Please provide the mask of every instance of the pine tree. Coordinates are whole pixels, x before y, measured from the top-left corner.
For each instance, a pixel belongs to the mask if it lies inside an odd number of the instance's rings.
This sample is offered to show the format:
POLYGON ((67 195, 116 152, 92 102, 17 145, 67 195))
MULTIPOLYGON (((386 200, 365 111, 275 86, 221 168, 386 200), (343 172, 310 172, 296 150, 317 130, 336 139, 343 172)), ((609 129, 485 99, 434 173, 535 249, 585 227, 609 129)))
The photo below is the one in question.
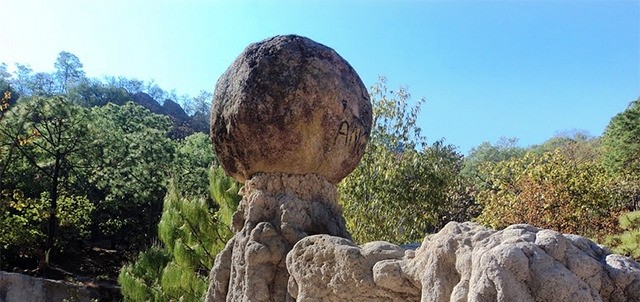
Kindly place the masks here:
POLYGON ((142 253, 136 262, 122 268, 119 278, 123 295, 126 301, 202 301, 208 286, 208 275, 213 265, 215 258, 232 235, 229 225, 231 216, 239 202, 239 184, 224 174, 220 167, 214 167, 209 171, 209 196, 190 196, 181 192, 175 181, 171 181, 165 199, 162 217, 158 226, 160 240, 165 248, 154 247, 142 253), (162 252, 167 256, 166 261, 162 261, 162 252))
POLYGON ((627 172, 633 174, 640 173, 640 97, 637 100, 631 103, 625 111, 612 118, 603 135, 602 140, 604 149, 603 162, 610 172, 619 173, 627 172))
POLYGON ((168 297, 163 295, 160 283, 160 278, 162 275, 162 271, 171 258, 168 252, 163 248, 158 245, 154 245, 146 251, 141 252, 135 262, 124 266, 120 272, 118 279, 125 301, 171 301, 168 297))
POLYGON ((607 237, 605 244, 611 247, 614 252, 632 257, 640 261, 640 211, 635 211, 624 214, 619 217, 619 226, 624 231, 620 234, 607 237))

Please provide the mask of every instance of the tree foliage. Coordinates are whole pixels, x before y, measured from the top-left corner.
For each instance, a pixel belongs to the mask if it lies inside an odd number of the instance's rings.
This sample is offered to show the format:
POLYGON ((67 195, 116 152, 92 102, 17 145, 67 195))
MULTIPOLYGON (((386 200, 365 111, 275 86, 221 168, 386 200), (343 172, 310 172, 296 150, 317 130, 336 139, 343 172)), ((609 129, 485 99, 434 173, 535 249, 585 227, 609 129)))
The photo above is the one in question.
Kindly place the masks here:
POLYGON ((0 62, 0 83, 8 83, 8 79, 12 76, 10 72, 8 72, 8 67, 6 63, 2 62, 1 64, 0 62))
POLYGON ((139 92, 143 92, 145 83, 143 81, 133 78, 128 78, 120 76, 118 77, 113 76, 109 76, 105 78, 105 85, 118 89, 124 89, 131 94, 135 94, 139 92))
POLYGON ((215 155, 211 146, 211 141, 208 135, 201 133, 194 133, 179 141, 177 145, 175 159, 171 172, 171 177, 175 180, 176 184, 183 192, 187 192, 192 195, 206 195, 209 189, 208 180, 209 166, 217 162, 215 155))
POLYGON ((489 142, 484 142, 470 150, 469 155, 464 158, 461 174, 477 186, 480 186, 487 177, 487 175, 484 175, 480 169, 480 166, 487 163, 495 163, 522 156, 527 151, 523 148, 517 146, 518 138, 511 138, 501 137, 494 145, 489 142))
MULTIPOLYGON (((89 233, 94 240, 109 240, 113 247, 117 245, 132 249, 139 245, 147 245, 155 235, 155 230, 162 208, 162 199, 166 192, 166 181, 172 171, 193 171, 200 176, 189 178, 191 182, 206 181, 202 169, 191 166, 197 164, 209 166, 203 162, 213 158, 194 159, 198 154, 183 156, 180 164, 174 162, 177 144, 166 136, 171 124, 168 118, 154 114, 136 104, 128 103, 121 106, 110 104, 90 110, 72 103, 63 97, 37 97, 29 99, 22 99, 2 116, 0 127, 0 190, 18 191, 29 202, 47 202, 47 224, 28 218, 30 229, 46 234, 46 241, 31 240, 28 250, 37 250, 33 245, 47 251, 55 244, 60 246, 86 238, 89 233)), ((11 217, 27 214, 16 210, 11 217)), ((199 147, 207 143, 201 139, 199 147)))
POLYGON ((190 195, 183 192, 178 188, 175 181, 171 182, 165 199, 162 217, 158 226, 160 240, 165 248, 152 247, 149 251, 142 253, 136 262, 125 266, 120 273, 119 281, 126 301, 202 301, 208 286, 208 275, 214 263, 215 257, 232 235, 230 228, 230 214, 236 209, 240 199, 238 183, 226 176, 220 167, 212 167, 210 171, 209 193, 204 195, 190 195), (155 257, 163 261, 148 261, 149 256, 162 254, 167 258, 155 257), (158 291, 163 295, 157 296, 158 291))
MULTIPOLYGON (((42 252, 56 246, 50 258, 55 261, 69 258, 69 249, 78 254, 90 245, 119 250, 120 254, 131 255, 146 247, 155 239, 169 177, 174 177, 178 186, 193 194, 206 194, 207 169, 213 159, 213 153, 206 135, 186 136, 194 131, 191 126, 151 112, 131 101, 168 111, 150 98, 143 100, 131 93, 152 92, 161 100, 175 96, 175 92, 166 92, 154 83, 119 77, 108 78, 104 81, 86 78, 80 60, 71 53, 61 52, 53 67, 53 72, 34 72, 29 65, 16 64, 15 72, 9 73, 6 64, 0 64, 0 188, 5 214, 1 220, 13 226, 0 235, 5 253, 0 254, 0 259, 35 256, 34 251, 42 252), (173 140, 167 135, 178 127, 187 127, 181 140, 173 140), (21 205, 26 202, 31 206, 47 205, 46 211, 28 216, 35 211, 21 205)), ((198 114, 199 129, 208 129, 208 118, 202 112, 209 94, 203 92, 191 105, 198 114)), ((176 104, 171 110, 179 112, 176 104)))
POLYGON ((19 190, 3 190, 0 194, 0 229, 4 230, 0 239, 0 250, 5 250, 11 248, 20 249, 20 254, 34 254, 45 238, 45 230, 43 230, 43 224, 47 218, 47 208, 45 203, 38 202, 36 198, 28 198, 19 190))
POLYGON ((109 103, 117 105, 124 105, 129 102, 133 101, 132 97, 125 89, 105 84, 99 81, 93 80, 85 80, 69 88, 67 94, 72 103, 87 107, 105 106, 109 103))
POLYGON ((175 143, 166 136, 170 128, 170 121, 166 117, 151 113, 150 111, 132 103, 127 103, 120 106, 111 103, 101 107, 95 107, 91 110, 94 116, 91 127, 96 135, 94 142, 98 148, 94 159, 89 184, 96 188, 93 193, 99 202, 96 210, 97 230, 100 234, 115 238, 121 238, 120 243, 127 245, 145 244, 154 237, 155 229, 162 207, 162 199, 166 192, 166 183, 175 155, 175 143))
POLYGON ((371 97, 374 113, 374 118, 371 137, 365 153, 358 167, 339 184, 340 199, 349 230, 356 241, 386 240, 401 243, 421 240, 425 233, 439 225, 438 219, 450 192, 454 186, 461 164, 461 156, 450 146, 437 142, 429 146, 416 124, 421 101, 414 106, 409 105, 410 94, 402 88, 394 92, 387 91, 385 79, 382 80, 371 89, 371 97))
POLYGON ((613 117, 605 130, 602 138, 603 144, 603 161, 608 170, 613 173, 627 173, 640 175, 640 98, 631 103, 625 111, 613 117))
MULTIPOLYGON (((0 241, 0 250, 9 250, 15 252, 19 257, 42 256, 43 251, 42 246, 47 241, 48 223, 50 216, 50 198, 47 192, 43 192, 40 197, 26 197, 19 189, 11 190, 5 189, 0 194, 0 227, 3 231, 0 241)), ((80 240, 87 239, 90 234, 91 218, 94 208, 93 204, 84 196, 61 195, 58 200, 56 211, 57 222, 56 249, 63 252, 71 245, 80 240)))
POLYGON ((124 299, 124 301, 171 301, 162 291, 160 275, 162 275, 162 271, 170 260, 170 254, 163 248, 158 245, 153 245, 147 250, 140 252, 135 262, 125 265, 120 272, 118 279, 124 299))
POLYGON ((28 65, 16 63, 15 65, 16 69, 13 79, 11 79, 9 83, 13 86, 17 93, 23 96, 32 96, 32 87, 31 80, 33 69, 28 65))
POLYGON ((160 238, 172 256, 172 260, 167 265, 163 271, 162 278, 163 291, 168 295, 178 297, 182 300, 197 301, 202 299, 208 287, 208 275, 215 261, 215 257, 222 249, 232 235, 229 226, 231 221, 227 213, 232 213, 237 207, 240 198, 238 194, 239 187, 237 183, 226 176, 221 168, 211 168, 210 197, 192 197, 180 196, 176 188, 170 188, 165 204, 161 221, 158 226, 160 238), (220 218, 229 218, 229 220, 224 220, 220 218))
POLYGON ((83 66, 78 57, 69 52, 63 51, 59 53, 59 54, 54 65, 55 70, 54 75, 58 88, 61 93, 65 93, 72 87, 79 84, 86 79, 84 71, 82 70, 83 66))
POLYGON ((592 161, 590 162, 600 161, 602 152, 601 141, 600 137, 595 137, 584 131, 576 130, 572 130, 559 133, 542 144, 533 146, 527 149, 530 151, 538 153, 543 153, 557 150, 570 159, 578 161, 592 161))
MULTIPOLYGON (((22 183, 6 183, 3 177, 0 188, 27 190, 27 197, 35 198, 42 194, 47 194, 43 200, 48 200, 47 226, 45 250, 50 250, 58 237, 57 230, 59 225, 58 208, 62 195, 62 191, 71 191, 75 180, 74 173, 78 174, 85 168, 87 159, 83 156, 90 152, 91 144, 87 139, 89 130, 86 123, 88 113, 84 108, 71 105, 63 98, 59 97, 45 98, 37 97, 32 99, 23 101, 9 111, 0 123, 0 132, 3 140, 2 145, 7 155, 6 161, 12 161, 11 154, 19 156, 23 164, 12 171, 14 175, 10 179, 18 179, 25 174, 30 175, 39 180, 35 185, 31 179, 22 179, 22 183)), ((3 170, 4 176, 10 175, 3 170)))

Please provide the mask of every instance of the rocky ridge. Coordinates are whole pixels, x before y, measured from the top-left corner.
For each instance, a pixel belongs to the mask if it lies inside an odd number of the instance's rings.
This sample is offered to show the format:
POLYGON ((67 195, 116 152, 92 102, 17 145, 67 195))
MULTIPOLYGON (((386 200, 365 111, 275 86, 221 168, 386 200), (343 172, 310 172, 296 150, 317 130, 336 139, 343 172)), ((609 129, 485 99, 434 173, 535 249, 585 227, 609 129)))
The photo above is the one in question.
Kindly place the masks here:
POLYGON ((424 302, 467 301, 612 301, 628 302, 640 301, 640 265, 628 257, 612 254, 606 249, 583 237, 559 233, 551 230, 540 229, 527 225, 513 225, 501 231, 490 230, 474 223, 463 223, 451 222, 437 234, 427 236, 418 250, 406 250, 390 243, 380 242, 368 243, 360 247, 345 239, 324 235, 307 237, 298 242, 287 256, 287 266, 291 276, 288 282, 290 294, 299 301, 420 301, 424 302))
POLYGON ((139 92, 131 95, 132 101, 137 104, 149 110, 154 113, 168 116, 171 120, 174 126, 169 135, 171 138, 180 139, 196 132, 208 133, 209 129, 209 117, 199 113, 189 116, 179 104, 173 101, 168 99, 161 106, 157 101, 147 94, 143 92, 139 92))

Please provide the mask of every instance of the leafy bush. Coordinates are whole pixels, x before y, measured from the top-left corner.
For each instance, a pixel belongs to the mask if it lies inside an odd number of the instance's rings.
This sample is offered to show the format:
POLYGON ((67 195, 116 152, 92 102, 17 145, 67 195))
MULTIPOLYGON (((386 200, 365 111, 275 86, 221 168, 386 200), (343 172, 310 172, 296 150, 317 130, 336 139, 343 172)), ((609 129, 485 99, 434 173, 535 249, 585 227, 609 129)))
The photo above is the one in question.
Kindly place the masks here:
MULTIPOLYGON (((4 190, 0 195, 0 230, 0 249, 16 251, 18 257, 35 257, 46 238, 47 222, 50 216, 49 208, 50 200, 48 193, 42 193, 39 198, 26 198, 21 191, 17 190, 4 190)), ((84 196, 69 196, 63 195, 59 197, 57 210, 57 219, 59 219, 59 234, 56 238, 55 244, 58 250, 62 250, 71 243, 88 237, 91 224, 91 215, 94 208, 93 204, 84 196)))
POLYGON ((484 208, 477 221, 494 228, 503 228, 511 224, 522 223, 531 224, 538 227, 554 229, 561 232, 579 234, 584 236, 600 238, 616 230, 615 216, 623 210, 624 199, 615 191, 615 179, 609 176, 599 163, 591 161, 580 161, 568 158, 559 150, 539 154, 529 152, 525 156, 496 163, 487 163, 480 168, 485 175, 489 175, 484 186, 479 190, 477 200, 484 208))
MULTIPOLYGON (((64 241, 69 242, 75 240, 81 240, 89 237, 91 229, 93 212, 95 208, 94 204, 85 196, 69 196, 63 195, 58 201, 57 212, 57 216, 59 220, 59 227, 60 237, 64 239, 64 241)), ((43 192, 44 197, 49 198, 43 192)), ((64 248, 64 244, 60 246, 64 248)))
POLYGON ((380 240, 402 243, 422 240, 426 232, 433 230, 440 224, 439 219, 449 193, 454 186, 461 166, 461 156, 452 147, 438 142, 429 147, 416 124, 421 102, 412 107, 408 103, 410 96, 406 90, 400 89, 395 92, 387 92, 386 81, 382 80, 371 89, 374 120, 370 140, 364 155, 358 167, 339 184, 340 201, 342 205, 348 229, 356 241, 361 242, 380 240))
POLYGON ((0 228, 2 231, 0 234, 0 249, 18 248, 21 254, 32 254, 46 236, 43 230, 43 224, 48 217, 46 204, 38 201, 38 199, 26 198, 20 190, 3 190, 0 194, 0 228))

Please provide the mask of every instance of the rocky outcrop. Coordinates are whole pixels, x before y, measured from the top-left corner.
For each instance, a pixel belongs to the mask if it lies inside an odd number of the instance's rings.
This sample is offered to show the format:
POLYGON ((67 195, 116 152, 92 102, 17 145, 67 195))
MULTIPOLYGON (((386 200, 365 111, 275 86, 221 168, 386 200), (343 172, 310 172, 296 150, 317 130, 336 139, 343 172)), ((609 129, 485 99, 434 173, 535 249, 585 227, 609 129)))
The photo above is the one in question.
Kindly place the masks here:
POLYGON ((163 104, 162 106, 162 110, 163 114, 170 116, 174 122, 183 122, 188 121, 189 117, 181 106, 177 103, 169 99, 166 99, 163 104))
POLYGON ((506 301, 614 301, 627 302, 640 301, 640 265, 629 258, 612 254, 602 247, 583 237, 563 234, 526 225, 514 225, 500 231, 490 230, 473 223, 458 223, 452 222, 437 234, 427 236, 421 246, 414 252, 386 243, 375 243, 357 247, 351 241, 324 235, 308 237, 297 243, 287 257, 287 266, 291 276, 288 283, 290 294, 299 301, 506 301))
POLYGON ((37 302, 79 301, 91 301, 92 297, 89 290, 83 286, 71 284, 63 281, 38 278, 22 274, 5 272, 0 271, 0 302, 20 302, 24 301, 37 302))
POLYGON ((138 92, 131 95, 133 102, 149 110, 154 113, 168 116, 171 120, 173 126, 168 135, 173 139, 182 139, 191 134, 197 132, 201 132, 205 133, 209 131, 209 116, 199 112, 191 116, 189 116, 179 104, 167 98, 161 106, 156 100, 146 93, 142 92, 138 92))
POLYGON ((142 92, 138 92, 136 93, 131 95, 133 102, 143 107, 148 109, 152 112, 158 114, 164 114, 164 111, 162 107, 156 100, 146 93, 142 92))
POLYGON ((217 82, 211 116, 211 135, 214 148, 225 171, 242 183, 256 172, 269 172, 295 174, 315 173, 335 184, 352 171, 361 159, 371 130, 372 110, 367 91, 360 78, 350 65, 332 49, 304 37, 290 35, 274 37, 248 46, 225 72, 217 82))
POLYGON ((243 198, 233 218, 233 226, 235 234, 221 253, 217 255, 210 277, 210 284, 206 301, 293 301, 287 290, 288 274, 285 258, 295 243, 306 236, 316 234, 328 234, 349 239, 337 200, 337 194, 335 186, 323 178, 312 174, 302 175, 292 175, 273 173, 258 173, 246 182, 242 192, 243 198))

